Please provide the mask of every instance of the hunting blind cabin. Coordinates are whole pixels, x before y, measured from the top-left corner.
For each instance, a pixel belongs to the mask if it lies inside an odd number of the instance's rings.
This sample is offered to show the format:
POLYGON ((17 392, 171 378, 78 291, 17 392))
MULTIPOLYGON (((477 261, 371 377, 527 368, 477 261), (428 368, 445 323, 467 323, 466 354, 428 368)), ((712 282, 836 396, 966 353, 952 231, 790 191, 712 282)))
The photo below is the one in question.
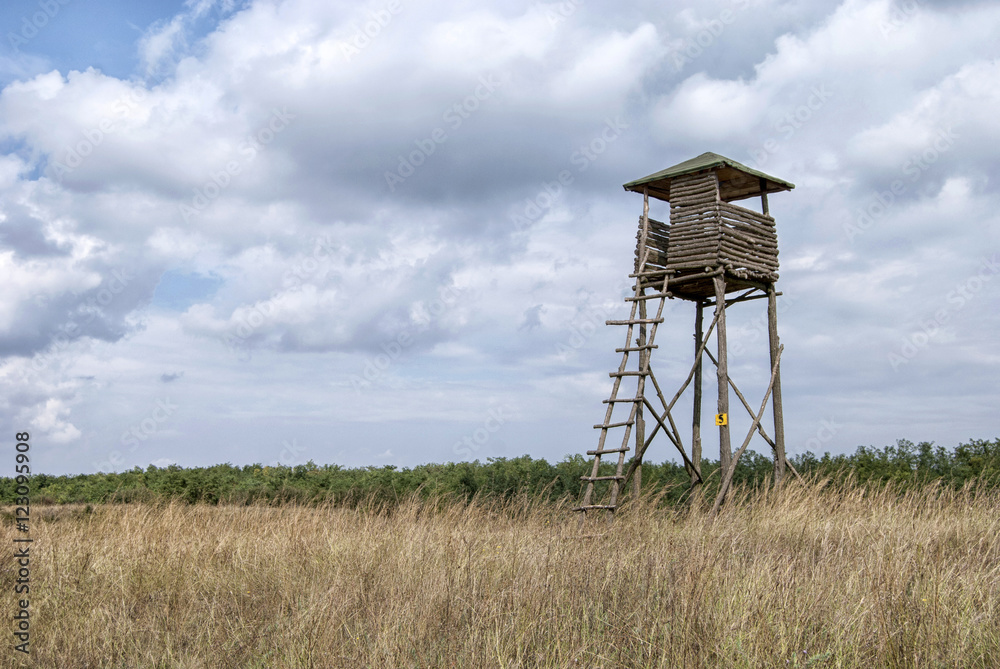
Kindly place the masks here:
POLYGON ((721 483, 712 514, 717 512, 729 489, 738 460, 756 432, 771 446, 774 457, 774 481, 780 482, 790 464, 786 461, 780 379, 781 346, 778 338, 775 282, 778 278, 778 250, 774 219, 769 214, 767 194, 791 190, 795 185, 711 152, 624 185, 625 190, 643 194, 643 212, 640 218, 634 269, 634 295, 626 298, 632 309, 627 320, 609 320, 606 324, 626 326, 625 346, 615 350, 623 354, 618 371, 609 373, 613 383, 603 423, 593 426, 601 431, 596 450, 586 451, 594 457, 591 475, 581 477, 585 487, 579 511, 604 510, 613 511, 620 505, 623 489, 631 479, 636 495, 641 487, 641 461, 652 440, 661 430, 681 455, 693 487, 701 483, 702 363, 705 356, 715 365, 718 378, 718 400, 715 420, 720 436, 721 483), (729 376, 725 310, 734 304, 766 298, 771 374, 763 400, 756 412, 729 376), (695 360, 687 377, 668 402, 650 364, 658 327, 664 322, 664 305, 667 298, 694 301, 695 360), (736 454, 732 453, 730 431, 730 387, 751 416, 752 425, 736 454), (694 395, 690 454, 686 448, 671 411, 678 400, 692 383, 694 395), (670 220, 668 224, 649 218, 649 197, 670 203, 670 220), (760 423, 770 398, 773 418, 773 440, 760 423), (759 196, 762 214, 731 203, 759 196), (624 378, 635 379, 635 394, 620 398, 624 378), (616 457, 614 474, 602 472, 602 456, 616 457), (706 308, 714 308, 714 316, 704 332, 703 318, 706 308), (635 452, 626 470, 626 455, 634 436, 635 452), (713 330, 716 334, 716 356, 707 349, 713 330), (646 435, 646 416, 655 423, 646 435), (649 304, 656 304, 655 316, 649 317, 649 304), (637 369, 629 369, 632 358, 637 360, 637 369), (621 440, 610 436, 621 429, 621 440))

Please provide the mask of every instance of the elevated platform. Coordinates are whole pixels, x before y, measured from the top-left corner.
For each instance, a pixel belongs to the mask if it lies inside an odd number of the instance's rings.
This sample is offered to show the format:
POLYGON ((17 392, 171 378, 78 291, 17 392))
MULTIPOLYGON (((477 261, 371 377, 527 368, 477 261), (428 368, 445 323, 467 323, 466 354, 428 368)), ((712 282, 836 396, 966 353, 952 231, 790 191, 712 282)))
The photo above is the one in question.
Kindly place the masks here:
MULTIPOLYGON (((724 267, 709 268, 705 271, 691 271, 672 274, 667 290, 671 297, 697 302, 709 301, 715 298, 714 276, 721 275, 725 277, 725 294, 743 292, 755 288, 766 292, 768 287, 776 282, 778 274, 763 276, 756 275, 746 270, 728 269, 724 267)), ((666 269, 653 272, 644 272, 640 278, 642 289, 659 291, 662 287, 666 269)))

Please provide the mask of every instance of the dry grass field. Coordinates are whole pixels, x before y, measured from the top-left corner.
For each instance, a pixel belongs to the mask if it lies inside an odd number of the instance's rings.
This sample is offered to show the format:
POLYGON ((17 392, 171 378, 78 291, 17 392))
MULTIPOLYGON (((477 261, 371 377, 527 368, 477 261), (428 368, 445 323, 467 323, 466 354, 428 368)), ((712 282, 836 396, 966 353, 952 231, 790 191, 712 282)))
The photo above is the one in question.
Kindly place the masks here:
MULTIPOLYGON (((929 490, 900 496, 886 491, 831 491, 819 484, 795 485, 780 492, 738 493, 714 522, 699 510, 658 510, 648 502, 634 502, 611 525, 599 519, 582 526, 569 510, 524 502, 510 506, 406 503, 390 511, 281 507, 142 505, 33 509, 31 667, 180 667, 193 668, 374 667, 1000 667, 1000 494, 929 490)), ((5 608, 14 611, 11 559, 0 565, 5 608)), ((2 666, 21 666, 8 643, 2 666)), ((15 533, 9 520, 2 528, 8 547, 15 533)))

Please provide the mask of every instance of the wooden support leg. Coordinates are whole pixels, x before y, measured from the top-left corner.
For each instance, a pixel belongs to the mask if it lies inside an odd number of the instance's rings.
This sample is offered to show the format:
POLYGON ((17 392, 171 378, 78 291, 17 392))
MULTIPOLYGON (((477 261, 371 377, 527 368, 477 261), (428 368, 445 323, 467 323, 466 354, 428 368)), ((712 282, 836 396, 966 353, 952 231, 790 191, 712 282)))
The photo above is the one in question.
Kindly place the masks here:
MULTIPOLYGON (((718 360, 718 402, 717 413, 728 417, 729 409, 729 387, 725 308, 725 289, 726 283, 724 274, 714 277, 714 283, 716 298, 716 305, 718 360)), ((729 423, 726 419, 726 424, 719 426, 720 434, 720 464, 723 472, 728 471, 732 457, 729 423)))
MULTIPOLYGON (((785 475, 786 459, 782 401, 779 366, 776 371, 772 393, 772 403, 774 423, 775 450, 774 469, 774 481, 776 486, 781 483, 785 475)), ((770 358, 773 366, 777 358, 780 344, 777 329, 777 318, 776 295, 774 284, 768 285, 768 319, 770 358)))
MULTIPOLYGON (((694 387, 694 396, 692 430, 692 442, 691 461, 695 468, 700 472, 701 466, 702 447, 700 434, 702 405, 702 381, 701 344, 703 336, 703 319, 704 303, 699 300, 696 306, 695 333, 695 353, 697 357, 693 383, 694 387)), ((693 486, 700 480, 694 470, 688 472, 693 486)))

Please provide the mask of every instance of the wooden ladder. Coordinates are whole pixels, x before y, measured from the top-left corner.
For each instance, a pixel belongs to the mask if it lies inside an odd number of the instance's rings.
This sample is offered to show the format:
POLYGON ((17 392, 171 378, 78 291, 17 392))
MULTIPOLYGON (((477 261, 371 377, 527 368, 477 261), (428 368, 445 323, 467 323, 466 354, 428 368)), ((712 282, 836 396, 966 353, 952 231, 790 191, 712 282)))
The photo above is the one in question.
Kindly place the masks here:
POLYGON ((663 312, 666 298, 671 297, 667 290, 671 271, 659 269, 646 271, 646 262, 649 255, 645 242, 648 225, 648 209, 641 220, 636 272, 628 276, 635 279, 634 295, 624 300, 632 303, 629 319, 623 320, 607 320, 606 325, 627 325, 625 346, 614 350, 623 354, 618 370, 609 374, 614 380, 610 397, 602 402, 608 405, 603 423, 594 426, 600 433, 597 449, 586 452, 594 457, 591 474, 580 478, 587 483, 582 502, 574 511, 607 510, 613 512, 618 506, 621 489, 626 477, 623 473, 632 430, 645 402, 644 394, 646 378, 649 374, 650 350, 657 348, 655 337, 658 325, 664 321, 663 312), (622 378, 637 376, 637 389, 634 397, 618 398, 622 378), (610 495, 607 504, 594 503, 595 483, 599 481, 610 481, 610 495), (602 456, 616 453, 618 457, 614 475, 599 476, 602 456), (609 430, 624 428, 624 434, 619 448, 606 448, 609 430), (612 422, 616 404, 632 404, 629 415, 626 421, 612 422), (647 318, 646 301, 659 299, 655 318, 647 318), (630 353, 639 353, 638 370, 627 371, 630 353), (646 288, 656 288, 649 284, 656 279, 662 279, 662 288, 651 294, 645 294, 646 288), (633 334, 635 325, 639 325, 639 335, 633 347, 633 334), (647 337, 646 325, 650 326, 647 337))

